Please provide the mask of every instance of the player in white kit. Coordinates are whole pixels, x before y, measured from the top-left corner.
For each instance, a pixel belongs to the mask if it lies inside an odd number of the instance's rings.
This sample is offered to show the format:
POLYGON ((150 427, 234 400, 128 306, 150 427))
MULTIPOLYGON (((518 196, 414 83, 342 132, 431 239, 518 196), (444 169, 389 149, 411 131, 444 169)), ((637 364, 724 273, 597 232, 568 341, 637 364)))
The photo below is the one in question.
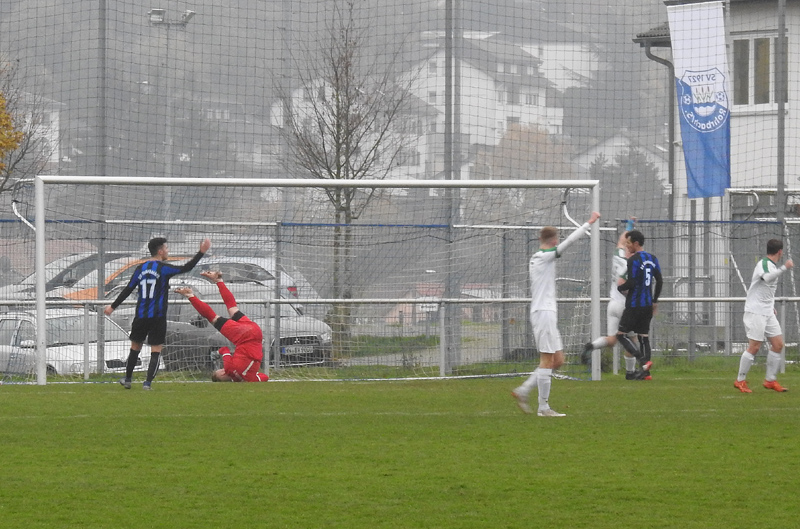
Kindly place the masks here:
POLYGON ((552 410, 548 403, 550 393, 552 372, 564 363, 563 343, 557 325, 556 276, 555 260, 561 256, 569 246, 588 233, 589 226, 600 218, 599 212, 593 212, 589 220, 559 244, 558 229, 549 226, 542 228, 539 238, 540 244, 539 249, 532 256, 529 263, 532 302, 530 309, 530 318, 535 342, 540 353, 540 365, 522 385, 511 392, 524 413, 533 413, 527 401, 533 388, 538 387, 538 416, 559 417, 566 415, 552 410))
POLYGON ((774 307, 774 299, 778 280, 783 273, 793 267, 793 260, 787 260, 778 268, 778 263, 783 255, 783 242, 778 239, 770 239, 767 243, 767 257, 763 258, 756 264, 746 298, 743 318, 748 344, 747 349, 742 355, 735 387, 745 394, 753 391, 748 387, 746 377, 765 338, 770 344, 766 362, 766 374, 763 387, 779 392, 787 391, 776 381, 781 359, 781 352, 784 345, 782 331, 774 307))

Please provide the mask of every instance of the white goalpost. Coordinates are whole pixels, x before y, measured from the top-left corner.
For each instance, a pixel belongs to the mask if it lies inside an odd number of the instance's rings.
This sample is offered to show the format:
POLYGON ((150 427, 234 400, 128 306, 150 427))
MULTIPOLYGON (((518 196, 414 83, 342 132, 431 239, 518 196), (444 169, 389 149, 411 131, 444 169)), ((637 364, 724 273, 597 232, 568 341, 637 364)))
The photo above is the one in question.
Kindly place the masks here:
MULTIPOLYGON (((196 243, 202 235, 212 239, 212 250, 197 266, 220 266, 237 288, 237 300, 259 318, 264 332, 265 368, 272 378, 341 379, 476 376, 500 376, 532 370, 535 353, 528 326, 527 265, 542 226, 554 225, 564 233, 579 226, 591 211, 601 208, 597 180, 356 180, 39 176, 21 203, 34 218, 35 312, 37 321, 46 322, 48 308, 73 303, 100 313, 121 280, 131 277, 125 265, 142 256, 141 249, 151 236, 167 236, 175 258, 196 251, 196 243), (52 257, 85 244, 101 263, 105 253, 129 250, 133 256, 111 262, 75 283, 54 292, 45 272, 52 257)), ((601 376, 601 351, 594 351, 590 364, 581 366, 579 353, 589 337, 601 335, 601 280, 606 260, 601 258, 601 245, 613 244, 617 236, 596 222, 588 236, 559 261, 559 320, 572 370, 563 374, 598 381, 601 376)), ((188 345, 168 336, 163 379, 206 380, 215 345, 188 345), (199 348, 198 359, 186 355, 199 348)), ((104 380, 120 365, 104 353, 101 338, 81 368, 75 366, 72 376, 104 380)), ((55 375, 68 378, 48 360, 47 326, 36 326, 35 383, 42 384, 55 375)), ((186 328, 203 326, 175 299, 170 309, 186 328)), ((188 275, 184 280, 203 290, 198 278, 188 275)))

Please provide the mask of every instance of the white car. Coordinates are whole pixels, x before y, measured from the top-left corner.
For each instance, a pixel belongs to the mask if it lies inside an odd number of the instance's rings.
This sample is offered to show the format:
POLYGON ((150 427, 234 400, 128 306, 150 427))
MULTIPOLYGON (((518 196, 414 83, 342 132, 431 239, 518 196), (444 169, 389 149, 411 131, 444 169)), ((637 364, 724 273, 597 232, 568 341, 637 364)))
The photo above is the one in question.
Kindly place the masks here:
MULTIPOLYGON (((81 309, 46 309, 46 367, 48 375, 78 375, 84 373, 84 364, 88 354, 89 373, 98 373, 97 350, 98 331, 96 313, 85 314, 81 309)), ((36 370, 36 312, 0 313, 0 374, 34 374, 36 370)), ((124 373, 130 346, 128 334, 116 323, 106 316, 104 327, 104 372, 124 373)), ((149 345, 144 344, 135 371, 146 371, 149 364, 150 356, 149 345)))
MULTIPOLYGON (((58 288, 70 287, 90 273, 97 269, 97 252, 85 252, 66 256, 53 260, 45 265, 45 291, 49 293, 58 288)), ((36 272, 26 277, 18 283, 0 288, 0 300, 31 299, 35 298, 36 272)), ((105 263, 127 256, 128 252, 105 252, 104 257, 105 263)))

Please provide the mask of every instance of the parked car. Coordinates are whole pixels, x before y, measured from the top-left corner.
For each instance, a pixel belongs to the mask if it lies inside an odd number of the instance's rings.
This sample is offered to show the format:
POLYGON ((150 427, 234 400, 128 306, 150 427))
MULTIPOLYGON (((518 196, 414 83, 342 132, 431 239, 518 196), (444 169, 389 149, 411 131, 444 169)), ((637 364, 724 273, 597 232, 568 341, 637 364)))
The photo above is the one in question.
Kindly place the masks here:
MULTIPOLYGON (((80 280, 97 269, 98 257, 97 252, 85 252, 62 257, 45 264, 45 290, 48 294, 59 288, 70 288, 80 280)), ((35 297, 36 273, 33 273, 23 279, 18 283, 0 288, 0 300, 32 299, 35 297)), ((127 252, 113 252, 104 252, 104 261, 107 265, 109 262, 131 255, 127 252)))
MULTIPOLYGON (((98 373, 97 352, 98 331, 96 313, 92 313, 87 317, 82 309, 46 309, 46 368, 49 375, 67 375, 82 374, 84 370, 85 342, 87 346, 90 373, 98 373)), ((34 374, 36 367, 35 356, 37 319, 34 311, 0 313, 0 372, 7 374, 34 374)), ((104 328, 104 372, 124 373, 130 346, 128 334, 116 323, 106 316, 104 328)), ((140 371, 147 369, 150 358, 150 346, 144 345, 135 370, 140 371)))
MULTIPOLYGON (((176 276, 172 281, 179 281, 181 277, 190 277, 203 280, 199 273, 205 270, 218 270, 222 272, 226 283, 249 283, 265 285, 268 283, 274 287, 275 275, 269 265, 274 265, 274 260, 258 258, 246 258, 204 257, 196 267, 184 276, 176 276)), ((147 259, 129 257, 110 262, 106 268, 107 276, 105 282, 106 295, 99 298, 108 298, 107 293, 113 291, 118 292, 126 286, 135 268, 147 259)), ((69 288, 65 288, 53 292, 54 296, 59 295, 67 299, 82 300, 98 299, 97 292, 97 278, 96 271, 89 274, 69 288)), ((297 297, 297 288, 292 277, 285 273, 282 276, 282 287, 285 296, 297 297)), ((181 264, 188 260, 193 256, 183 256, 170 257, 168 261, 172 263, 181 264)))
MULTIPOLYGON (((187 302, 181 302, 183 298, 173 293, 170 302, 167 333, 163 356, 167 370, 194 369, 209 370, 217 367, 215 353, 223 346, 232 346, 225 338, 187 302)), ((321 365, 331 363, 331 328, 322 321, 302 314, 290 304, 280 304, 281 365, 321 365)), ((226 278, 226 284, 235 297, 241 311, 261 326, 264 337, 265 354, 270 355, 275 319, 270 311, 268 318, 269 299, 274 299, 274 288, 272 282, 230 281, 226 278)), ((200 276, 194 277, 180 276, 173 283, 173 287, 187 285, 219 315, 227 317, 228 313, 215 284, 200 276)), ((116 309, 111 317, 125 328, 129 327, 134 315, 134 307, 124 305, 116 309)), ((107 299, 114 299, 125 285, 119 285, 116 290, 109 293, 107 299)))

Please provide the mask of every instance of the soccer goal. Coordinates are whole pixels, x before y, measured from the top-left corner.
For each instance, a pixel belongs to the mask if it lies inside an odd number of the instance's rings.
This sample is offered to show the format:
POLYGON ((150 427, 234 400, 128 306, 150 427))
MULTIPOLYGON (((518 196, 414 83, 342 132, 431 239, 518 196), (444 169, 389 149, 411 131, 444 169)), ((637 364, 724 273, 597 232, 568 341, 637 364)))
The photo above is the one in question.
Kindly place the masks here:
MULTIPOLYGON (((419 377, 498 376, 532 371, 539 359, 530 331, 528 260, 538 246, 538 231, 548 224, 559 228, 562 238, 581 225, 600 204, 597 180, 522 181, 363 180, 359 181, 43 176, 17 190, 14 204, 20 221, 7 229, 6 240, 13 240, 43 274, 37 274, 30 294, 0 295, 5 310, 26 316, 36 329, 2 371, 6 381, 114 380, 123 369, 128 349, 124 334, 129 331, 136 292, 106 320, 101 311, 126 285, 136 264, 147 258, 146 242, 154 236, 166 236, 173 261, 180 264, 193 256, 204 236, 212 239, 212 247, 195 270, 172 279, 172 286, 189 285, 220 314, 225 312, 218 291, 199 274, 205 269, 219 269, 243 312, 259 323, 264 333, 264 370, 274 379, 385 379, 419 377), (70 339, 55 343, 56 319, 65 315, 72 320, 58 323, 70 339), (72 342, 67 353, 57 343, 72 342)), ((581 358, 582 344, 600 333, 601 281, 619 229, 612 220, 593 224, 590 236, 578 241, 558 262, 559 323, 568 360, 561 375, 588 380, 600 378, 600 357, 581 358)), ((180 295, 171 295, 167 339, 157 380, 209 380, 210 372, 220 366, 217 350, 226 342, 180 295)), ((137 370, 147 370, 145 350, 137 370)))

